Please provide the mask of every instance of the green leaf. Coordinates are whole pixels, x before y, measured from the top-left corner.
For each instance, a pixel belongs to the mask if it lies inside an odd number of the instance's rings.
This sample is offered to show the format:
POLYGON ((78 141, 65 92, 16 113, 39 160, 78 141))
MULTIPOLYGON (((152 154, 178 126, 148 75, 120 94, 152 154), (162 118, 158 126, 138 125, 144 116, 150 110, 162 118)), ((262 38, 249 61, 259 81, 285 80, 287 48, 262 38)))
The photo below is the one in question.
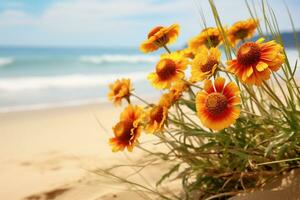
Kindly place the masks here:
POLYGON ((285 144, 279 148, 279 153, 278 151, 277 159, 283 159, 283 158, 285 154, 288 150, 289 145, 287 144, 285 144))
POLYGON ((193 111, 196 112, 196 106, 194 101, 184 100, 186 99, 181 99, 180 104, 184 104, 185 105, 193 111))
POLYGON ((167 178, 171 176, 174 172, 178 171, 179 168, 181 164, 180 163, 176 165, 171 168, 170 171, 163 175, 160 180, 156 183, 156 186, 158 186, 167 178))

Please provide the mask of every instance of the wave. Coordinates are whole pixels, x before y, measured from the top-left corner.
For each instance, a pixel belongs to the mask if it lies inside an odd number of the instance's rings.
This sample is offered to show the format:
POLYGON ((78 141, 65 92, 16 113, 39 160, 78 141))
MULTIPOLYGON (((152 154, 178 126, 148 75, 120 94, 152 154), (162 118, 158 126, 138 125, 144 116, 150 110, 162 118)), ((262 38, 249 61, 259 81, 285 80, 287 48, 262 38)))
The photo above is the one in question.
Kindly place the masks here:
POLYGON ((129 78, 135 82, 144 80, 148 73, 144 72, 134 72, 136 73, 118 74, 112 74, 90 75, 84 75, 78 74, 59 76, 46 76, 34 77, 10 78, 6 78, 0 79, 0 91, 11 91, 34 90, 38 90, 52 88, 59 88, 63 89, 68 88, 80 88, 96 86, 102 86, 107 85, 115 80, 119 78, 129 78))
POLYGON ((106 54, 108 55, 94 56, 82 56, 80 57, 80 61, 90 63, 96 64, 107 63, 119 63, 123 62, 130 63, 152 62, 156 62, 159 58, 159 56, 141 55, 112 55, 106 54))
MULTIPOLYGON (((0 107, 0 113, 18 112, 25 111, 42 110, 44 109, 61 108, 88 105, 95 104, 99 105, 100 104, 107 104, 108 102, 107 98, 105 97, 99 97, 97 98, 88 98, 80 99, 69 101, 49 102, 48 101, 32 104, 13 105, 0 107)), ((152 94, 147 94, 142 96, 147 100, 151 100, 155 97, 157 98, 159 97, 152 94)))
POLYGON ((41 110, 45 109, 54 108, 69 107, 85 105, 96 104, 108 102, 106 98, 95 98, 93 99, 86 99, 70 101, 60 102, 49 102, 36 104, 24 105, 8 106, 4 107, 0 107, 0 113, 16 112, 25 111, 41 110))
POLYGON ((10 64, 14 62, 14 59, 9 57, 0 57, 0 67, 10 64))

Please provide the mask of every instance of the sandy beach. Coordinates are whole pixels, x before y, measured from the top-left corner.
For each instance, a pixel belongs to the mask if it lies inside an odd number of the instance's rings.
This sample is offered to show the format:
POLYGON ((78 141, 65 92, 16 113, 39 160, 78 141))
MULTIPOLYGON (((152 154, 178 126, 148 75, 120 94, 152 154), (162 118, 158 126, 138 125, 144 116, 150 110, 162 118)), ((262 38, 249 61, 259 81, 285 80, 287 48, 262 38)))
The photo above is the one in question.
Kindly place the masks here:
MULTIPOLYGON (((0 186, 0 199, 11 200, 17 200, 24 199, 28 200, 65 199, 70 199, 74 200, 79 199, 91 200, 100 199, 128 199, 130 196, 134 199, 140 199, 133 197, 137 194, 133 192, 126 192, 126 195, 117 195, 125 189, 122 185, 112 184, 105 178, 88 172, 99 167, 103 169, 107 167, 122 163, 128 163, 128 154, 124 153, 112 153, 107 141, 112 135, 111 128, 114 122, 118 120, 119 114, 122 108, 116 108, 109 104, 99 104, 97 105, 88 105, 60 108, 54 108, 41 110, 5 113, 0 113, 0 127, 1 139, 0 160, 1 166, 0 175, 1 179, 0 186)), ((142 154, 138 149, 129 157, 133 160, 139 159, 142 154)))
MULTIPOLYGON (((112 179, 93 173, 98 169, 103 169, 120 164, 132 164, 142 160, 144 153, 137 149, 132 153, 112 153, 107 141, 112 135, 111 128, 118 117, 121 107, 116 108, 109 104, 86 105, 29 111, 0 113, 0 131, 1 135, 0 162, 1 166, 0 175, 1 179, 0 186, 0 199, 11 200, 111 200, 144 199, 132 189, 128 188, 126 184, 113 182, 112 179)), ((272 183, 263 194, 259 192, 248 196, 234 199, 264 199, 270 195, 275 199, 280 199, 297 190, 298 185, 294 184, 278 189, 285 181, 278 179, 274 187, 272 183)), ((150 184, 154 185, 161 175, 167 168, 167 164, 161 166, 151 166, 143 171, 143 178, 136 175, 130 179, 143 184, 150 184)), ((135 173, 133 169, 122 168, 117 174, 124 175, 135 173)), ((142 142, 153 139, 151 136, 143 135, 142 142)), ((299 183, 298 174, 292 183, 299 183)), ((171 188, 176 188, 181 185, 177 183, 171 188)), ((151 150, 160 147, 151 146, 151 150)))

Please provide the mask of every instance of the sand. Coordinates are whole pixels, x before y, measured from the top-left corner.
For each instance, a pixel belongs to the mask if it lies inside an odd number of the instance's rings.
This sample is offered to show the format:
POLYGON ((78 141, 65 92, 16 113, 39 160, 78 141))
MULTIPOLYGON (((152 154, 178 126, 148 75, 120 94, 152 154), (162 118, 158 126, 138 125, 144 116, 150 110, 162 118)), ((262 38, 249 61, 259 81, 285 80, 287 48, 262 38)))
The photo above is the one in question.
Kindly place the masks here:
MULTIPOLYGON (((16 200, 25 199, 29 200, 64 199, 80 200, 113 199, 140 199, 135 192, 124 192, 124 188, 121 184, 111 183, 111 180, 90 172, 97 168, 106 168, 116 164, 132 162, 141 158, 143 154, 140 150, 136 150, 134 154, 122 153, 112 153, 107 141, 112 135, 111 128, 118 119, 121 108, 116 108, 109 104, 98 104, 96 105, 89 105, 29 111, 5 113, 0 113, 0 132, 1 136, 0 145, 0 175, 1 179, 0 184, 0 199, 11 200, 16 200), (129 155, 132 161, 128 161, 127 156, 129 155)), ((123 173, 130 173, 127 170, 123 173)))
MULTIPOLYGON (((95 170, 108 168, 117 164, 131 164, 142 161, 145 153, 136 148, 133 153, 112 153, 107 141, 112 135, 111 127, 118 119, 121 108, 116 108, 109 104, 100 104, 47 109, 31 111, 0 113, 0 132, 1 136, 0 145, 0 199, 8 200, 113 200, 144 199, 139 194, 122 183, 117 183, 106 177, 95 174, 95 170)), ((290 185, 284 189, 278 189, 280 184, 285 181, 277 180, 276 186, 269 186, 265 192, 257 192, 245 197, 234 198, 243 200, 262 199, 281 199, 289 196, 289 199, 297 199, 293 192, 299 196, 299 185, 300 175, 297 171, 296 179, 292 181, 290 185)), ((152 167, 145 168, 143 180, 140 176, 132 176, 131 180, 144 184, 154 185, 159 178, 167 169, 169 165, 165 164, 152 167)), ((129 175, 133 173, 133 169, 123 168, 117 172, 121 175, 129 175)), ((147 135, 143 135, 142 142, 155 139, 147 135)), ((175 187, 171 186, 175 192, 181 183, 174 183, 175 187)), ((154 150, 162 146, 149 146, 154 150)))

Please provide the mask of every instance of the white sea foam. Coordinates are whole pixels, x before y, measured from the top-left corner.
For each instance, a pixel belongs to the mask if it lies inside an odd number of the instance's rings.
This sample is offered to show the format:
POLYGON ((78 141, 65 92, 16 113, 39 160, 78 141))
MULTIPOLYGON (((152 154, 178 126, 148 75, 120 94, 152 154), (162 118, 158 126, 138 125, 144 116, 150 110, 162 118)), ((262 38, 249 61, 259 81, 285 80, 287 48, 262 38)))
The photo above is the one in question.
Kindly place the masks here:
MULTIPOLYGON (((25 111, 39 110, 55 108, 68 107, 78 106, 94 104, 108 103, 108 101, 106 97, 102 97, 100 98, 78 99, 79 100, 56 102, 45 102, 36 104, 22 105, 18 105, 10 106, 0 107, 0 113, 16 112, 25 111)), ((153 97, 156 97, 155 94, 148 94, 142 96, 146 99, 153 99, 153 97)))
POLYGON ((130 63, 152 62, 156 62, 159 58, 159 56, 141 55, 111 55, 107 54, 105 55, 97 56, 93 55, 89 56, 81 56, 80 59, 83 62, 91 63, 95 64, 108 63, 117 63, 121 62, 130 63))
POLYGON ((95 104, 103 103, 107 102, 107 99, 105 98, 96 98, 92 99, 87 99, 70 101, 62 102, 56 102, 58 103, 50 102, 42 103, 38 104, 26 105, 18 105, 14 106, 0 107, 0 113, 16 112, 23 111, 42 110, 44 109, 53 108, 68 107, 84 105, 95 104))
POLYGON ((37 77, 35 76, 31 77, 11 78, 4 78, 0 79, 0 91, 9 91, 32 90, 36 90, 50 88, 80 88, 96 86, 102 86, 106 85, 119 78, 129 78, 133 81, 144 81, 148 73, 144 72, 134 72, 136 73, 118 74, 112 74, 90 75, 84 75, 78 74, 59 76, 41 76, 37 77))
POLYGON ((6 65, 10 64, 14 62, 14 59, 9 57, 0 57, 0 67, 2 67, 6 65))

